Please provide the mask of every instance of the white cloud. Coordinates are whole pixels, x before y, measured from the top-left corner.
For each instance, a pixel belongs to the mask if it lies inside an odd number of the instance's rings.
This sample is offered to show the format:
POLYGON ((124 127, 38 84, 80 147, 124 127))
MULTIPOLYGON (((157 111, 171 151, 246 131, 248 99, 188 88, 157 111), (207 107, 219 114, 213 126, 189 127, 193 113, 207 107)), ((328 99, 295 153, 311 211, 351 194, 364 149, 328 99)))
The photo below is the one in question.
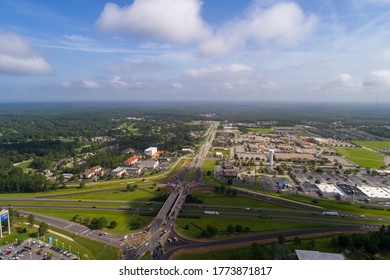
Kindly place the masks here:
POLYGON ((365 86, 390 86, 390 71, 388 70, 380 70, 376 71, 373 71, 365 78, 364 83, 365 86))
POLYGON ((102 30, 106 32, 115 34, 120 33, 131 35, 139 35, 156 39, 167 40, 179 43, 189 43, 209 36, 210 32, 209 28, 203 21, 200 14, 202 3, 200 0, 136 0, 130 5, 122 8, 113 3, 106 4, 97 22, 98 27, 102 30))
POLYGON ((198 78, 216 76, 236 76, 236 77, 244 75, 251 74, 253 71, 252 67, 242 64, 234 63, 226 67, 220 65, 206 66, 208 67, 192 68, 188 69, 185 71, 185 75, 189 77, 198 78))
POLYGON ((333 78, 328 82, 322 86, 322 89, 360 89, 362 84, 361 81, 360 81, 349 74, 345 73, 343 73, 333 78))
POLYGON ((222 66, 218 65, 214 65, 216 66, 212 66, 197 68, 192 68, 188 69, 185 71, 185 75, 187 76, 196 78, 197 77, 203 77, 207 76, 211 74, 222 72, 223 70, 222 66))
POLYGON ((252 71, 252 67, 242 64, 234 63, 235 64, 231 64, 229 68, 230 71, 236 73, 236 72, 247 71, 252 71))
POLYGON ((281 47, 292 47, 297 45, 313 31, 317 23, 317 18, 312 14, 306 15, 298 5, 292 2, 279 3, 267 9, 262 8, 258 2, 254 2, 251 8, 243 17, 235 21, 229 22, 215 32, 214 36, 202 42, 200 48, 202 53, 208 55, 224 55, 235 49, 245 46, 249 43, 253 42, 262 45, 269 44, 281 47))
POLYGON ((280 88, 281 86, 280 87, 279 83, 272 81, 270 81, 260 85, 260 88, 265 89, 276 90, 280 88))
POLYGON ((86 80, 82 81, 82 87, 88 89, 100 89, 101 87, 102 86, 98 83, 94 81, 89 80, 86 80))
POLYGON ((120 89, 124 89, 128 87, 128 83, 124 81, 121 77, 118 76, 114 77, 111 81, 111 85, 115 88, 120 89))
POLYGON ((31 75, 48 74, 52 72, 50 65, 41 57, 33 52, 29 44, 23 39, 19 35, 11 33, 4 33, 0 32, 0 73, 12 74, 19 75, 31 75))
POLYGON ((183 88, 183 84, 178 82, 175 82, 171 84, 174 89, 182 89, 183 88))

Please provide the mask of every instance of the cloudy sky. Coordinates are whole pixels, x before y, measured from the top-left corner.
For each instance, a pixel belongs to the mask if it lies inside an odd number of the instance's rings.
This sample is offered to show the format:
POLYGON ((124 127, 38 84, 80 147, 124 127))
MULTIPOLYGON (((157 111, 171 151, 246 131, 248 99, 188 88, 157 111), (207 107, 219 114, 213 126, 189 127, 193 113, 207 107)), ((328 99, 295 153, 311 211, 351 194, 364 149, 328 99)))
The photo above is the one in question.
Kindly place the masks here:
POLYGON ((102 0, 17 0, 0 0, 0 102, 19 101, 59 101, 186 100, 303 101, 339 102, 390 102, 390 0, 308 0, 288 1, 266 0, 120 0, 109 2, 102 0))

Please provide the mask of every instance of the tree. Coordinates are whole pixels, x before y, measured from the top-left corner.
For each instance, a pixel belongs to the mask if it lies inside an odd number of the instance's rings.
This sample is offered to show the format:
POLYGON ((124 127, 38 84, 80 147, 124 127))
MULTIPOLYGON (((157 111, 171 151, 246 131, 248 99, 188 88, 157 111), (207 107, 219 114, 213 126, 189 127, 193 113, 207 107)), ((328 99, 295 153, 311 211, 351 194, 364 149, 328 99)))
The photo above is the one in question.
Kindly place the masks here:
POLYGON ((243 228, 243 232, 247 233, 248 232, 250 231, 250 227, 247 226, 243 228))
POLYGON ((40 236, 44 236, 47 232, 49 228, 48 224, 47 224, 43 222, 41 223, 40 224, 38 230, 39 237, 40 236))
POLYGON ((34 225, 35 220, 35 216, 32 214, 31 213, 28 217, 28 221, 31 227, 34 225))
POLYGON ((190 229, 189 228, 189 225, 187 223, 184 228, 186 230, 190 229))
POLYGON ((87 217, 83 219, 85 220, 82 222, 86 225, 88 225, 90 223, 90 219, 91 218, 87 217))
POLYGON ((105 217, 100 217, 99 219, 98 217, 96 224, 95 224, 97 229, 102 229, 107 226, 108 222, 107 218, 105 217))
POLYGON ((72 219, 73 221, 77 223, 81 223, 82 221, 82 217, 78 214, 76 214, 72 219))
POLYGON ((282 235, 278 236, 278 243, 280 244, 284 244, 286 242, 286 238, 282 235))
POLYGON ((215 227, 210 225, 207 225, 207 229, 208 235, 209 237, 213 237, 213 236, 217 235, 218 231, 219 230, 215 227))
POLYGON ((84 182, 80 182, 79 187, 81 189, 86 187, 86 183, 84 182))
POLYGON ((209 169, 206 174, 209 178, 212 174, 212 173, 209 169))
POLYGON ((230 256, 230 260, 241 260, 241 258, 240 254, 236 251, 232 251, 231 255, 230 256))
POLYGON ((117 226, 117 222, 114 220, 110 222, 109 227, 113 229, 114 228, 117 226))
POLYGON ((229 234, 233 234, 235 231, 235 229, 233 225, 231 224, 230 223, 227 227, 227 231, 229 234))
POLYGON ((260 245, 256 243, 252 243, 251 247, 252 255, 252 259, 255 260, 260 260, 264 258, 262 253, 261 251, 261 247, 260 245))
POLYGON ((232 185, 233 183, 233 181, 230 177, 227 182, 228 185, 232 185))
POLYGON ((294 242, 295 248, 299 247, 301 244, 301 240, 297 235, 294 239, 294 242))
POLYGON ((238 191, 236 189, 232 189, 232 194, 231 192, 232 196, 237 196, 238 195, 238 191))
POLYGON ((346 235, 341 235, 337 238, 339 238, 339 246, 343 248, 347 248, 351 243, 351 239, 350 236, 346 235))
POLYGON ((321 183, 319 179, 316 179, 315 182, 316 184, 320 184, 321 183))
POLYGON ((243 229, 242 225, 238 224, 235 226, 235 230, 238 234, 239 233, 243 231, 243 229))

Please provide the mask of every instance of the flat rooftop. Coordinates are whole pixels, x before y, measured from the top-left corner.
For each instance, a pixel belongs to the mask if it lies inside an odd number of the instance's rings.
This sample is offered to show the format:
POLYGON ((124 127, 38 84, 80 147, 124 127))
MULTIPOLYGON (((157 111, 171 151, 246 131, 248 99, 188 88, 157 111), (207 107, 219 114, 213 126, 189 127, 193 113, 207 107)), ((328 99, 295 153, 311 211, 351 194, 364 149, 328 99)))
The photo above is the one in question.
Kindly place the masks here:
POLYGON ((323 184, 317 184, 317 186, 323 194, 324 193, 333 193, 341 195, 339 196, 344 196, 345 194, 339 189, 334 185, 330 184, 326 184, 322 183, 323 184))
POLYGON ((295 250, 296 253, 299 260, 344 260, 347 259, 343 256, 345 255, 334 253, 328 253, 316 251, 302 250, 295 250))
POLYGON ((363 192, 368 196, 372 198, 385 198, 390 199, 390 188, 388 187, 377 187, 365 185, 361 185, 363 186, 357 186, 357 188, 363 192))

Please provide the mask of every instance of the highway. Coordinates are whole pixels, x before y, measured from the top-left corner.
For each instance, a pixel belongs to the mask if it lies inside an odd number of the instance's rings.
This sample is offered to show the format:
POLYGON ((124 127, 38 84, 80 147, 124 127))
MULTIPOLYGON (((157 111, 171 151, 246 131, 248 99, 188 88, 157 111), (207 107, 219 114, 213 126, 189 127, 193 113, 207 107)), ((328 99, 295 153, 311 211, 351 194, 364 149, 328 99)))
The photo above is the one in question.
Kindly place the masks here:
POLYGON ((224 246, 234 244, 253 242, 267 241, 274 242, 276 238, 282 235, 286 238, 291 238, 297 236, 303 238, 306 236, 311 236, 319 234, 336 234, 358 232, 362 232, 370 229, 363 229, 359 227, 329 227, 325 228, 304 229, 285 231, 271 232, 255 235, 239 237, 232 239, 226 239, 214 241, 206 242, 198 242, 188 243, 180 245, 168 246, 162 259, 169 259, 175 252, 180 251, 184 251, 191 254, 191 250, 203 248, 205 247, 210 248, 217 246, 224 246))
MULTIPOLYGON (((237 187, 238 195, 298 209, 281 209, 251 208, 249 211, 241 207, 222 206, 193 204, 188 205, 183 209, 185 200, 189 192, 198 188, 214 188, 214 186, 200 183, 202 174, 201 167, 214 141, 219 123, 214 121, 206 133, 206 140, 188 166, 177 176, 175 181, 168 184, 173 190, 164 203, 156 203, 152 206, 146 202, 105 201, 92 200, 54 199, 49 196, 30 198, 5 198, 0 200, 4 202, 4 207, 9 207, 9 201, 31 202, 47 202, 80 203, 80 206, 54 205, 13 205, 13 207, 26 209, 40 208, 89 210, 158 212, 151 224, 141 231, 133 234, 121 235, 108 234, 98 230, 91 230, 86 226, 47 216, 34 213, 36 220, 45 222, 53 226, 67 231, 73 234, 80 235, 123 249, 125 259, 139 259, 146 251, 151 251, 154 259, 168 259, 175 251, 187 249, 207 247, 265 240, 269 240, 281 235, 287 237, 335 233, 377 230, 379 227, 377 223, 370 223, 370 219, 377 221, 378 217, 367 217, 363 219, 356 215, 343 214, 345 219, 338 217, 317 217, 323 208, 270 195, 262 194, 237 187), (280 220, 316 223, 324 226, 316 228, 256 234, 209 242, 199 242, 187 240, 175 233, 174 227, 177 217, 181 211, 185 214, 203 215, 204 211, 200 208, 218 209, 222 217, 231 217, 235 219, 246 218, 259 219, 259 222, 263 221, 280 220), (186 174, 194 171, 194 178, 189 182, 185 180, 186 174), (99 204, 111 204, 118 205, 118 207, 109 207, 99 204), (136 206, 129 209, 119 208, 124 205, 129 206, 136 206), (92 203, 97 205, 92 207, 83 205, 85 203, 92 203), (330 224, 334 226, 325 226, 330 224)), ((25 210, 20 210, 21 214, 30 214, 25 210)), ((92 191, 94 192, 107 191, 106 189, 92 191)))
POLYGON ((150 226, 148 230, 150 234, 148 239, 137 247, 128 249, 125 254, 125 259, 138 259, 145 252, 149 250, 153 252, 153 258, 158 259, 162 259, 164 255, 164 245, 170 240, 168 236, 170 233, 174 231, 174 225, 179 214, 183 206, 186 197, 192 185, 196 184, 200 180, 201 174, 201 168, 203 161, 207 155, 210 148, 215 137, 217 128, 220 123, 214 122, 210 127, 206 133, 206 137, 207 139, 186 169, 179 175, 173 185, 175 189, 170 195, 162 207, 159 213, 150 226), (189 185, 184 179, 186 174, 193 170, 195 171, 195 179, 189 185))

